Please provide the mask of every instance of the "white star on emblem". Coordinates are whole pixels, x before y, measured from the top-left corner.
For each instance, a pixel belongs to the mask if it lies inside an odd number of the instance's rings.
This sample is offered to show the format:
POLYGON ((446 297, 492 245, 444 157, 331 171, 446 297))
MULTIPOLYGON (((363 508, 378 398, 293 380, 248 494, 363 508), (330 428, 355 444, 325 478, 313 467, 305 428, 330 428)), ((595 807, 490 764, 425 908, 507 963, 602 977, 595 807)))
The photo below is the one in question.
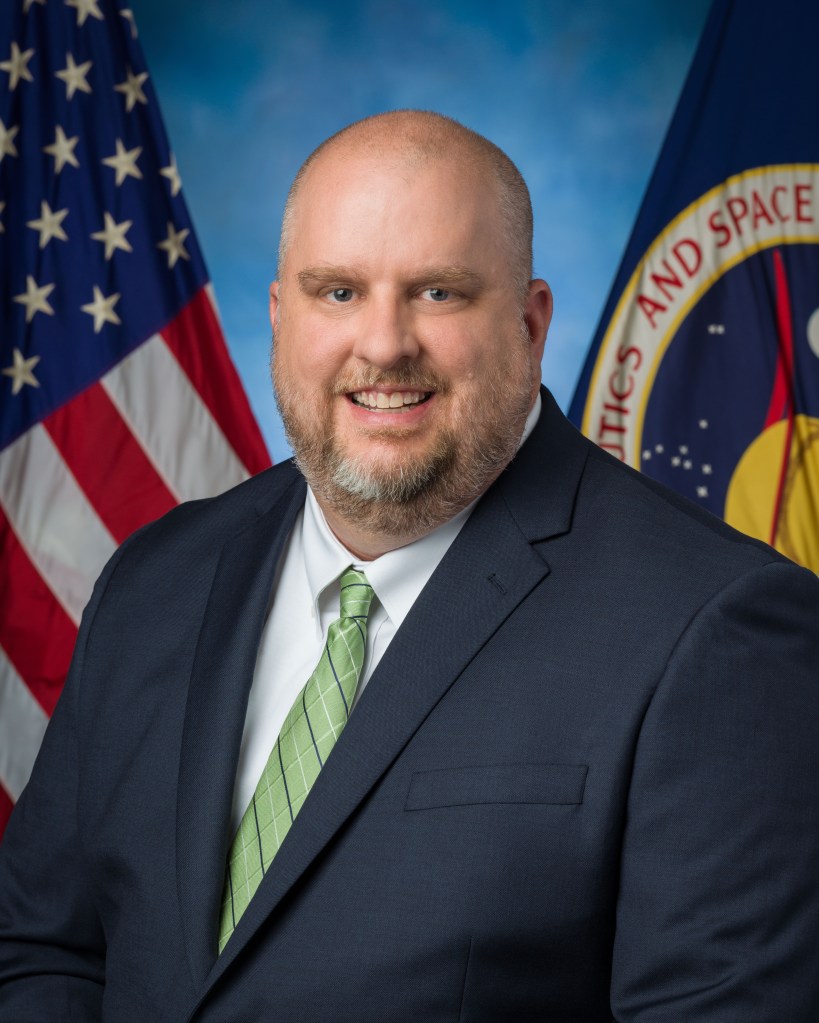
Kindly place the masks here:
POLYGON ((697 496, 700 498, 708 498, 708 490, 707 486, 699 486, 696 488, 697 496))
POLYGON ((93 65, 91 60, 77 66, 72 54, 66 53, 67 66, 62 70, 55 72, 55 76, 65 83, 67 91, 67 100, 71 100, 76 91, 91 94, 93 90, 85 78, 93 65))
MULTIPOLYGON (((6 203, 4 202, 0 202, 0 215, 4 211, 6 203)), ((0 233, 5 233, 5 226, 0 221, 0 233)))
POLYGON ((680 454, 684 455, 688 454, 688 447, 685 445, 680 445, 678 449, 680 454))
POLYGON ((655 445, 655 452, 661 455, 664 451, 664 447, 662 444, 659 444, 655 445))
POLYGON ((17 395, 24 385, 39 387, 39 383, 33 374, 33 370, 40 360, 40 356, 35 356, 25 359, 21 351, 16 346, 13 350, 13 365, 2 369, 2 373, 12 379, 12 395, 17 395))
POLYGON ((713 470, 711 464, 702 464, 702 473, 706 475, 711 475, 713 470))
POLYGON ((0 69, 9 73, 10 77, 9 87, 13 92, 21 80, 33 82, 33 77, 27 66, 28 62, 35 53, 34 48, 21 52, 17 43, 11 42, 11 54, 8 60, 0 62, 0 69))
POLYGON ((681 460, 679 456, 674 456, 671 458, 671 462, 672 466, 676 467, 680 466, 681 462, 681 460))
POLYGON ((39 248, 43 249, 53 237, 68 242, 68 237, 61 225, 69 211, 68 208, 54 212, 46 201, 42 201, 40 218, 26 222, 28 227, 40 232, 39 248))
POLYGON ((19 126, 10 126, 8 129, 0 118, 0 164, 6 155, 14 156, 18 156, 17 149, 12 141, 19 131, 19 126))
POLYGON ((133 74, 132 70, 128 67, 125 81, 114 86, 115 91, 121 92, 125 96, 126 104, 126 112, 131 112, 135 106, 137 102, 147 105, 147 99, 142 89, 143 83, 148 79, 148 73, 144 72, 137 75, 133 74))
POLYGON ((24 14, 28 13, 33 3, 39 3, 45 6, 46 0, 23 0, 23 8, 24 14))
POLYGON ((166 239, 156 245, 167 252, 168 258, 168 268, 171 269, 175 266, 180 257, 189 261, 190 257, 184 247, 184 242, 190 231, 186 228, 176 231, 172 223, 168 221, 167 226, 168 235, 166 239))
POLYGON ((112 167, 116 172, 116 185, 120 187, 128 176, 140 179, 144 176, 136 165, 136 161, 142 152, 142 147, 137 147, 132 150, 126 150, 120 138, 116 142, 116 154, 101 161, 105 165, 112 167))
POLYGON ((125 8, 120 11, 120 15, 130 23, 132 38, 136 39, 138 35, 133 12, 130 8, 125 8))
POLYGON ((111 323, 115 325, 121 325, 121 320, 113 310, 114 305, 118 302, 121 296, 118 292, 106 298, 96 284, 93 289, 94 295, 94 301, 80 307, 82 311, 94 316, 94 333, 99 333, 105 323, 111 323))
POLYGON ((642 456, 643 460, 650 460, 652 455, 651 451, 647 449, 642 452, 642 456))
POLYGON ((26 306, 26 323, 30 323, 37 312, 42 312, 48 315, 54 315, 54 311, 48 300, 48 296, 55 288, 54 283, 41 286, 37 285, 33 276, 27 274, 26 283, 26 292, 13 297, 14 301, 26 306))
POLYGON ((698 423, 700 429, 707 429, 709 425, 709 424, 708 420, 704 419, 700 419, 698 423))
POLYGON ((60 174, 66 163, 76 168, 80 166, 79 162, 74 152, 79 140, 79 136, 67 138, 62 128, 58 125, 55 130, 55 142, 43 148, 43 152, 53 156, 55 160, 55 173, 60 174))
POLYGON ((692 461, 689 459, 685 459, 682 464, 684 469, 689 470, 692 468, 692 461))
POLYGON ((128 252, 133 252, 131 244, 127 240, 125 236, 134 221, 128 220, 117 224, 111 214, 106 211, 104 215, 105 225, 103 230, 93 233, 90 237, 105 244, 105 260, 110 260, 115 250, 122 250, 128 252))
POLYGON ((98 0, 66 0, 66 6, 75 8, 77 12, 77 26, 83 26, 88 17, 91 16, 99 20, 105 20, 98 6, 98 0))
POLYGON ((180 192, 182 185, 181 178, 177 166, 175 156, 171 153, 171 161, 169 166, 160 169, 160 174, 170 181, 171 193, 174 198, 180 192))

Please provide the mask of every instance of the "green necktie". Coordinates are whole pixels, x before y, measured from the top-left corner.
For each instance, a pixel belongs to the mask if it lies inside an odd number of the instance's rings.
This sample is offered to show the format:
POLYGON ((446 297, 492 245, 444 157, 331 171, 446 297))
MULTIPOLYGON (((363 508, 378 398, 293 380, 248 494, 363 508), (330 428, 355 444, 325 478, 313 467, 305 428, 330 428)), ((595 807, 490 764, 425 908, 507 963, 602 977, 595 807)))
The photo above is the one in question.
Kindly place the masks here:
POLYGON ((229 852, 219 931, 219 953, 223 950, 291 826, 347 720, 364 661, 368 613, 374 594, 363 573, 350 568, 341 575, 340 618, 331 624, 319 662, 288 714, 229 852))

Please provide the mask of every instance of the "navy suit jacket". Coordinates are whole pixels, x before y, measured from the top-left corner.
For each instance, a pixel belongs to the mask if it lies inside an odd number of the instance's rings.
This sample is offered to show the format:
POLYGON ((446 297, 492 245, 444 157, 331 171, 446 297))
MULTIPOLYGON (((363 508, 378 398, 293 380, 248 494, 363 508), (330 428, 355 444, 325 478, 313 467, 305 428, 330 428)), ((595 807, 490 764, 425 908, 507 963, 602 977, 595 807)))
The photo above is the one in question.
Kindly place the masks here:
POLYGON ((108 1020, 114 1023, 332 1023, 468 1023, 510 1021, 677 1023, 815 1023, 819 1016, 819 814, 817 800, 819 681, 819 582, 811 575, 611 459, 576 433, 545 394, 544 412, 531 438, 480 502, 391 643, 255 897, 221 957, 215 948, 234 776, 256 653, 279 557, 306 490, 293 464, 282 465, 213 500, 182 506, 126 543, 102 575, 84 617, 70 678, 0 852, 0 1019, 6 1023, 108 1020))

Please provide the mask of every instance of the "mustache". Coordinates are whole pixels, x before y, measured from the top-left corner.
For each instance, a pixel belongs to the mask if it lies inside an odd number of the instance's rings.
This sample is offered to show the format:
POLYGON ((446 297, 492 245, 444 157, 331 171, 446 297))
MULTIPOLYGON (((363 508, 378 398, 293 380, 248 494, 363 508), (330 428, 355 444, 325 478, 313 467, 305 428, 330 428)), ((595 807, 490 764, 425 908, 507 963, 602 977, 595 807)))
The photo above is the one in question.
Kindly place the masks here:
POLYGON ((338 396, 346 393, 370 390, 378 387, 391 388, 407 388, 421 392, 433 391, 442 394, 448 393, 449 387, 448 381, 436 372, 413 363, 397 364, 389 370, 381 370, 373 366, 365 368, 339 376, 331 385, 332 396, 338 396))

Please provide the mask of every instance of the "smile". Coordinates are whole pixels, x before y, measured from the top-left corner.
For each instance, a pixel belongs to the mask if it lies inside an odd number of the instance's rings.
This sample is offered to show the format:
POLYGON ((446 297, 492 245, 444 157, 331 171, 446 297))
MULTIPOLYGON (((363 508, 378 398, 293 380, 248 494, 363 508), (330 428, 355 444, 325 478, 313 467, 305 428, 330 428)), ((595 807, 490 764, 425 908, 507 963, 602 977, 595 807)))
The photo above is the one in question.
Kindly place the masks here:
POLYGON ((377 412, 400 413, 428 401, 433 392, 401 392, 395 391, 388 394, 381 391, 357 391, 349 395, 352 402, 360 407, 377 412))

